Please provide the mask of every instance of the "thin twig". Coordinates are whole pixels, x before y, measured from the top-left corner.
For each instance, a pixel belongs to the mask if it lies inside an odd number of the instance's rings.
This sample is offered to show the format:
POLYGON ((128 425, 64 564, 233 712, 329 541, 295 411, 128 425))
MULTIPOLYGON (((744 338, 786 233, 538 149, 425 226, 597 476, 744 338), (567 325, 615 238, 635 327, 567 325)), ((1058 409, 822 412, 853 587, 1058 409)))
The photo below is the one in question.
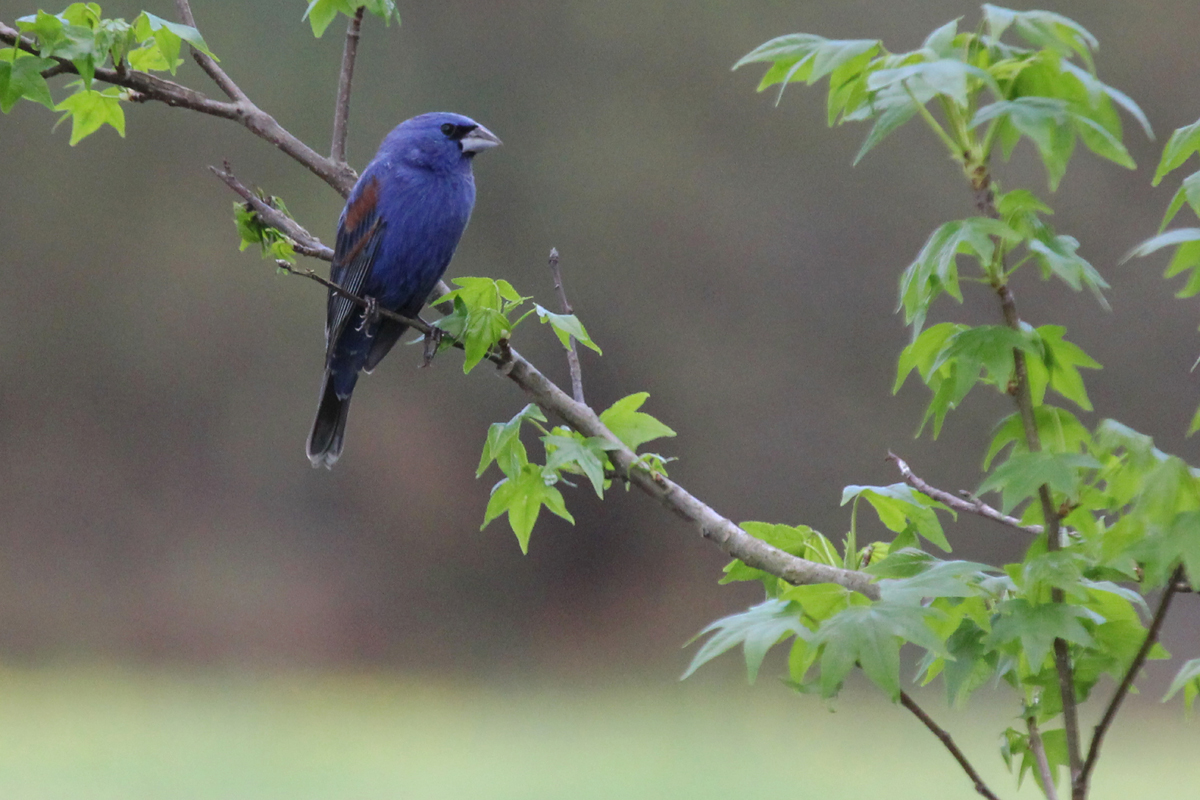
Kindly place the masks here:
POLYGON ((360 5, 350 21, 347 30, 341 67, 335 110, 330 159, 338 163, 345 163, 349 109, 353 76, 365 7, 360 5))
POLYGON ((971 780, 977 793, 990 800, 1000 800, 997 796, 992 792, 972 765, 953 740, 949 733, 943 729, 922 709, 915 702, 906 692, 900 692, 900 702, 918 718, 942 743, 955 759, 971 780))
POLYGON ((1021 523, 1019 519, 1002 513, 974 496, 969 500, 933 486, 915 474, 903 459, 889 451, 887 460, 894 462, 901 475, 910 486, 957 511, 979 515, 1009 527, 1035 535, 1041 534, 1043 530, 1042 526, 1028 526, 1021 523))
MULTIPOLYGON (((222 90, 230 99, 236 102, 249 102, 248 97, 238 86, 210 56, 191 47, 193 58, 201 68, 222 90)), ((175 4, 182 23, 193 28, 197 28, 193 14, 190 8, 189 0, 175 0, 175 4)))
POLYGON ((262 198, 239 181, 232 173, 229 163, 225 162, 222 168, 210 166, 211 171, 254 209, 255 213, 269 226, 279 230, 291 239, 296 252, 330 262, 334 254, 332 249, 322 243, 294 220, 266 202, 262 198))
MULTIPOLYGON (((583 388, 581 367, 575 338, 570 335, 568 342, 567 355, 574 399, 580 403, 585 403, 583 388)), ((553 278, 555 287, 563 314, 567 315, 574 314, 573 309, 567 298, 562 278, 557 248, 552 248, 549 257, 549 265, 553 278)))
POLYGON ((1043 741, 1040 734, 1035 715, 1031 714, 1026 719, 1029 735, 1029 746, 1035 756, 1044 792, 1047 800, 1057 800, 1057 793, 1055 784, 1054 775, 1049 766, 1043 741))
POLYGON ((1183 580, 1184 572, 1181 564, 1176 569, 1167 583, 1154 614, 1145 638, 1108 705, 1102 718, 1094 730, 1086 760, 1080 773, 1073 783, 1075 796, 1086 797, 1091 774, 1094 769, 1104 737, 1148 656, 1149 652, 1157 641, 1172 600, 1183 580))

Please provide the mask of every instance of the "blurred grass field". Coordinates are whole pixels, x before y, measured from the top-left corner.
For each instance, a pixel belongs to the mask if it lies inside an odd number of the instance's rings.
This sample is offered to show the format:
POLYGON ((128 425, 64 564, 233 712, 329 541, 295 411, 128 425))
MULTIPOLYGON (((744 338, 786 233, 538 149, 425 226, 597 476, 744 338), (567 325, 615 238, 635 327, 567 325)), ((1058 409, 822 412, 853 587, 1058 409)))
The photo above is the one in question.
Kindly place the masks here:
MULTIPOLYGON (((0 671, 0 798, 7 800, 208 800, 406 799, 675 798, 693 800, 755 797, 933 799, 977 796, 951 759, 911 716, 864 686, 830 713, 813 698, 798 697, 767 681, 756 687, 704 683, 568 686, 484 685, 378 675, 294 674, 287 676, 59 668, 0 671)), ((1096 778, 1095 800, 1200 796, 1200 728, 1174 707, 1127 717, 1110 738, 1096 778)), ((925 700, 1003 797, 1035 797, 1032 785, 1015 794, 992 738, 1008 714, 986 700, 966 715, 951 715, 932 697, 925 700)))

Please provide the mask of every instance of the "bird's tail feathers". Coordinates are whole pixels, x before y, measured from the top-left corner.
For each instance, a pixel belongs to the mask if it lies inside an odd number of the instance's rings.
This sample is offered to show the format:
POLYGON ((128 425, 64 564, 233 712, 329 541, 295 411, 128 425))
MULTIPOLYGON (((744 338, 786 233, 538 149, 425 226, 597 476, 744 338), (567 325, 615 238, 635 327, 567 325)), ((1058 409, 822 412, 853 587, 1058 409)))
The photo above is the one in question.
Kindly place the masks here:
POLYGON ((313 427, 307 442, 306 453, 314 468, 322 466, 330 469, 340 456, 343 448, 345 429, 351 397, 340 398, 335 390, 330 371, 326 370, 323 380, 320 400, 313 427))

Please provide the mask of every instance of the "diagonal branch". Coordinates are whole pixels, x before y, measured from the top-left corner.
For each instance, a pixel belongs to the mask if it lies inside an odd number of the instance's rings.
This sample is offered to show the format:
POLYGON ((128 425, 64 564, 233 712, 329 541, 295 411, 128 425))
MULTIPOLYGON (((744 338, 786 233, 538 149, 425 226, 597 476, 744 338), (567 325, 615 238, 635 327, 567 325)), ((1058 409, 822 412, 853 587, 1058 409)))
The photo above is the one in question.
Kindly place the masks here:
MULTIPOLYGON (((581 368, 576 341, 573 336, 568 338, 567 356, 572 386, 573 398, 580 403, 585 403, 583 388, 581 368)), ((567 315, 574 314, 573 309, 568 300, 562 279, 557 248, 552 248, 549 257, 549 264, 563 314, 567 315)))
POLYGON ((976 514, 1030 534, 1041 535, 1043 527, 1034 525, 1029 526, 1022 524, 1018 518, 1006 515, 975 497, 968 500, 932 486, 915 474, 903 459, 889 451, 887 460, 894 462, 901 475, 910 486, 957 511, 976 514))
MULTIPOLYGON (((608 453, 619 474, 677 516, 695 527, 702 536, 733 557, 793 584, 834 583, 876 600, 880 592, 867 573, 830 566, 794 556, 757 539, 662 474, 647 467, 636 454, 603 424, 593 409, 575 400, 542 374, 538 369, 503 340, 487 357, 506 376, 520 387, 535 403, 557 415, 585 436, 602 438, 614 446, 608 453)), ((368 308, 369 300, 325 279, 310 270, 296 270, 284 262, 278 266, 292 273, 308 278, 349 299, 362 308, 368 308)), ((432 328, 422 320, 409 318, 376 306, 377 313, 430 336, 432 328)), ((275 211, 262 202, 264 208, 275 211)))
MULTIPOLYGON (((224 71, 211 56, 191 47, 193 58, 201 68, 222 90, 230 99, 236 102, 249 102, 248 97, 240 88, 224 71)), ((176 8, 182 22, 193 28, 197 28, 193 14, 190 8, 189 0, 175 0, 176 8)))
POLYGON ((259 195, 245 186, 232 174, 229 162, 224 162, 223 169, 210 166, 211 171, 254 209, 255 213, 269 226, 278 229, 292 240, 294 249, 299 253, 331 262, 334 254, 332 249, 327 246, 301 226, 293 219, 264 201, 259 195))
POLYGON ((990 800, 998 800, 997 796, 992 792, 954 741, 948 732, 943 729, 906 693, 902 691, 900 695, 900 702, 918 718, 943 744, 970 778, 977 793, 990 800))
POLYGON ((351 19, 348 26, 344 48, 335 110, 330 159, 338 163, 345 163, 345 157, 348 128, 349 107, 353 76, 358 46, 361 36, 361 25, 365 10, 365 6, 359 6, 355 14, 351 19))
POLYGON ((1094 730, 1087 757, 1081 772, 1074 780, 1074 792, 1077 797, 1086 797, 1091 774, 1096 764, 1104 737, 1148 656, 1150 650, 1157 641, 1172 600, 1184 580, 1184 571, 1182 565, 1177 567, 1167 583, 1153 617, 1145 638, 1108 705, 1100 722, 1094 730))

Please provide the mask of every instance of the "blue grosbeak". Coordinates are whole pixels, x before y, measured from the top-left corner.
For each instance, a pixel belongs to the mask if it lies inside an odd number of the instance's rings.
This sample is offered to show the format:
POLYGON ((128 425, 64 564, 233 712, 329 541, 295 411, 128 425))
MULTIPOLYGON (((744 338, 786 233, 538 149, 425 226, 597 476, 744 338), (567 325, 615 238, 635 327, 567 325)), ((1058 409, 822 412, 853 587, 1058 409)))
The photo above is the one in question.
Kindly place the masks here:
MULTIPOLYGON (((400 315, 415 319, 446 269, 469 220, 476 197, 471 162, 477 152, 500 145, 498 137, 468 117, 449 113, 428 113, 404 121, 387 136, 353 188, 340 219, 330 277, 333 282, 400 315)), ((360 371, 371 372, 408 328, 403 324, 376 316, 331 290, 328 300, 326 331, 326 360, 318 410, 307 444, 307 455, 314 466, 332 467, 341 454, 349 404, 360 371)))

